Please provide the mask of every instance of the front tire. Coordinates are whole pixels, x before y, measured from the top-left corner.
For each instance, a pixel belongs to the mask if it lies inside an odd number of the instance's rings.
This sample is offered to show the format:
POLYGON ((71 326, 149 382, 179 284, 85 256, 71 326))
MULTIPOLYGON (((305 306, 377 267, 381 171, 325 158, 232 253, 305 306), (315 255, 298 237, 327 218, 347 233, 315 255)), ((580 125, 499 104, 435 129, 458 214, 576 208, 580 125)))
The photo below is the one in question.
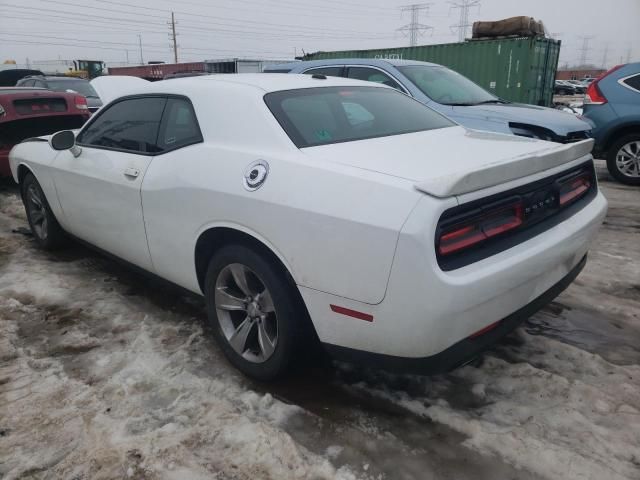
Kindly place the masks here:
POLYGON ((60 226, 51 210, 43 191, 41 187, 33 174, 28 173, 23 180, 21 187, 22 198, 30 228, 33 234, 34 239, 38 246, 46 250, 53 250, 59 248, 65 244, 65 237, 64 232, 60 226))
POLYGON ((283 268, 258 250, 244 245, 237 244, 223 247, 215 253, 209 264, 205 284, 205 292, 209 321, 215 337, 229 361, 247 376, 262 381, 271 381, 285 376, 290 370, 305 339, 306 312, 283 268))
POLYGON ((633 133, 624 136, 616 140, 611 146, 607 155, 607 166, 608 170, 612 176, 622 183, 630 185, 640 186, 640 133, 633 133))

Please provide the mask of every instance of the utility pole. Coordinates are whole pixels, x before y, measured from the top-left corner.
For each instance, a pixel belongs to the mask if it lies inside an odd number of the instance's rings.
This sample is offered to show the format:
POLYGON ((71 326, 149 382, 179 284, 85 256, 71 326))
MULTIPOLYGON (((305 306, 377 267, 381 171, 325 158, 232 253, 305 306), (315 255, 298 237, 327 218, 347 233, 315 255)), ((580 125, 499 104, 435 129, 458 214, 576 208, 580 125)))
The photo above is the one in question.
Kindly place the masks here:
POLYGON ((411 12, 411 21, 410 23, 399 28, 397 30, 404 33, 408 33, 410 40, 410 46, 416 46, 418 37, 423 31, 433 30, 433 27, 419 23, 419 15, 421 11, 427 11, 432 3, 423 3, 419 4, 412 4, 399 7, 402 12, 407 11, 411 12))
POLYGON ((458 31, 458 41, 463 43, 466 37, 468 29, 471 25, 469 22, 469 10, 473 7, 480 6, 482 0, 458 0, 449 2, 452 6, 451 9, 460 9, 460 13, 459 24, 451 26, 451 28, 458 31))
POLYGON ((127 49, 125 49, 126 59, 126 64, 129 65, 129 53, 127 49))
POLYGON ((592 36, 579 36, 578 38, 582 39, 582 47, 579 49, 580 53, 579 62, 580 66, 585 66, 589 58, 588 54, 591 49, 589 45, 590 41, 596 37, 592 36))
POLYGON ((626 61, 626 63, 630 63, 631 61, 632 51, 632 47, 630 44, 627 50, 626 61))
POLYGON ((171 20, 170 24, 171 28, 171 37, 173 45, 174 57, 174 63, 178 64, 178 58, 177 41, 176 37, 177 37, 175 26, 176 25, 174 12, 172 10, 171 15, 171 20))
POLYGON ((142 35, 138 34, 139 44, 140 62, 141 65, 144 65, 143 54, 142 45, 142 41, 141 36, 142 35))

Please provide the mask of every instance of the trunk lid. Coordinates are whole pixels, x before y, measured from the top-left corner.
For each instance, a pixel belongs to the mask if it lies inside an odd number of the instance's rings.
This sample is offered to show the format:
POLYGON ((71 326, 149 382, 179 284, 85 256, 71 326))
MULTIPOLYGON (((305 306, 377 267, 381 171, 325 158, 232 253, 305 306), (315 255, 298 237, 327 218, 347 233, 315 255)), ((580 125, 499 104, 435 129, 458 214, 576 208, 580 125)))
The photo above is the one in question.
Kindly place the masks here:
POLYGON ((549 169, 588 155, 593 147, 593 139, 570 144, 559 144, 510 135, 468 130, 461 127, 451 127, 437 130, 305 148, 300 151, 314 159, 337 163, 406 179, 414 182, 418 190, 436 197, 447 197, 463 194, 497 185, 549 169))

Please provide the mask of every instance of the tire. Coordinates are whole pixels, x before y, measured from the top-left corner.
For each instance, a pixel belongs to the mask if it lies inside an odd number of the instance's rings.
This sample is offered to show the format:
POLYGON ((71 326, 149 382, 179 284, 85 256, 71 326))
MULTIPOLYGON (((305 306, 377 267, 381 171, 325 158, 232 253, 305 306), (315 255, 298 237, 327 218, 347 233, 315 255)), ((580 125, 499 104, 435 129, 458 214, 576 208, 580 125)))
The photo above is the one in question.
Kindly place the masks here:
POLYGON ((65 243, 66 238, 63 230, 60 226, 51 210, 47 200, 41 187, 33 174, 28 173, 23 180, 21 187, 21 194, 27 217, 34 239, 40 248, 47 250, 54 250, 62 247, 65 243))
POLYGON ((205 284, 205 294, 209 321, 213 334, 227 358, 236 368, 249 377, 261 381, 272 381, 286 376, 297 361, 308 339, 308 315, 299 295, 283 268, 257 249, 240 244, 226 245, 216 252, 209 263, 205 284), (253 301, 262 290, 261 296, 257 301, 253 301))
POLYGON ((622 183, 629 185, 640 186, 640 132, 626 135, 614 141, 607 153, 607 166, 608 170, 613 177, 622 183))

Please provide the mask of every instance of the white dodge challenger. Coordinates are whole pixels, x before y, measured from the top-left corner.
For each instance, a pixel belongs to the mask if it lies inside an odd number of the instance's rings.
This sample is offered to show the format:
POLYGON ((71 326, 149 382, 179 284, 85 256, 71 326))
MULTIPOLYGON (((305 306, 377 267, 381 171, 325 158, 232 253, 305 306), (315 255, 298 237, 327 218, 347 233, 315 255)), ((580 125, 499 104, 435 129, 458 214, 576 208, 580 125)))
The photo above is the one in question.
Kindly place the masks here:
POLYGON ((51 137, 30 139, 14 147, 9 158, 14 179, 18 182, 35 241, 44 248, 56 248, 72 236, 133 265, 205 297, 212 331, 228 359, 245 374, 266 381, 282 375, 308 352, 309 343, 319 340, 332 355, 369 366, 427 373, 444 372, 466 362, 558 295, 582 270, 590 244, 606 214, 607 203, 597 186, 589 140, 563 146, 538 140, 467 130, 405 95, 383 85, 321 76, 248 74, 199 77, 148 83, 113 82, 120 90, 107 95, 107 103, 79 132, 61 131, 51 137))

